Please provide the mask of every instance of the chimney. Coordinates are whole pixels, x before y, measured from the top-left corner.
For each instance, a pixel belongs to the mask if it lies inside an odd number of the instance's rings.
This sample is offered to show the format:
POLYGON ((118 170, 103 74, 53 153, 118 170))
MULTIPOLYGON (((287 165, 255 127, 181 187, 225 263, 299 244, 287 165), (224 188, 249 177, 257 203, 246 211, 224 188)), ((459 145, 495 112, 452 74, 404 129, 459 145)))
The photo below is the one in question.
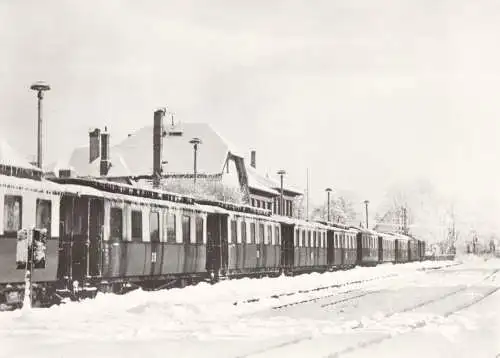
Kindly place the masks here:
POLYGON ((93 162, 96 159, 100 157, 100 138, 101 134, 100 129, 96 128, 94 129, 89 131, 89 163, 93 162))
POLYGON ((101 133, 101 149, 100 172, 100 176, 106 176, 108 173, 110 166, 111 166, 109 154, 110 154, 110 135, 107 130, 107 127, 105 127, 104 132, 101 133))
POLYGON ((256 152, 257 151, 253 150, 251 152, 251 164, 250 162, 251 167, 256 168, 256 152))
POLYGON ((165 134, 164 126, 163 121, 165 114, 165 109, 159 109, 154 112, 154 118, 153 141, 153 175, 155 186, 158 186, 162 173, 162 162, 163 138, 165 134))

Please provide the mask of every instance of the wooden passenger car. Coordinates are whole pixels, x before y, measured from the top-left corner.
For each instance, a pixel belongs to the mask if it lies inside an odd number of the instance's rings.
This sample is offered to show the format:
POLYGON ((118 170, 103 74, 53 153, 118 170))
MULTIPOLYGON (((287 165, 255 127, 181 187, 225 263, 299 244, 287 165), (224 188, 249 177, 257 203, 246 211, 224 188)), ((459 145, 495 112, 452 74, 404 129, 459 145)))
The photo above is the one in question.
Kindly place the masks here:
POLYGON ((328 266, 327 257, 327 247, 326 230, 324 226, 318 223, 297 222, 294 231, 294 272, 318 270, 326 270, 328 266))
POLYGON ((45 267, 37 269, 32 273, 32 281, 39 284, 57 281, 59 230, 59 199, 63 189, 58 185, 45 180, 24 178, 7 175, 0 175, 0 222, 0 303, 8 299, 2 294, 10 291, 7 284, 11 286, 24 283, 25 271, 16 268, 17 232, 21 229, 44 228, 48 230, 48 236, 46 254, 45 267))
POLYGON ((357 236, 357 264, 360 265, 371 266, 377 264, 379 252, 378 251, 378 234, 370 230, 358 229, 357 236))
POLYGON ((408 237, 408 261, 419 261, 419 244, 417 239, 408 237))
POLYGON ((280 224, 274 219, 268 217, 245 213, 230 213, 228 224, 228 252, 227 275, 231 276, 246 275, 277 274, 280 272, 281 253, 281 231, 280 224))
POLYGON ((396 241, 396 248, 395 252, 396 260, 397 263, 403 263, 408 262, 408 237, 404 236, 405 235, 394 234, 396 241))
POLYGON ((387 234, 379 233, 378 240, 378 259, 379 263, 395 262, 395 238, 392 236, 387 234))
POLYGON ((72 281, 108 284, 120 282, 154 282, 182 278, 205 277, 207 273, 207 226, 210 214, 201 206, 197 206, 190 198, 149 190, 136 188, 122 184, 94 181, 73 180, 65 183, 65 187, 77 195, 66 194, 61 199, 61 263, 59 267, 59 275, 72 281))

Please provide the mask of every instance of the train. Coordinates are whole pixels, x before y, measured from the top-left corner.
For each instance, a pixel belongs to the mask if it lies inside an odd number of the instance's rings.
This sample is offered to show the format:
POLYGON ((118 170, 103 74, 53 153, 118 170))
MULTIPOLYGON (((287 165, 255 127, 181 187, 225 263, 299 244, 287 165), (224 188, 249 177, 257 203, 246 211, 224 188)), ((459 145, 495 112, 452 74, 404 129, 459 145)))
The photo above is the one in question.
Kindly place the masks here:
POLYGON ((25 289, 26 265, 19 264, 19 255, 25 246, 20 245, 20 233, 27 228, 44 232, 42 263, 30 271, 32 303, 37 306, 48 306, 59 303, 66 298, 75 299, 94 296, 98 292, 122 293, 137 288, 155 290, 172 287, 181 287, 203 281, 214 283, 224 279, 287 275, 348 269, 357 266, 373 266, 383 263, 401 263, 424 260, 425 254, 425 242, 409 236, 395 233, 381 233, 369 229, 319 221, 308 221, 271 214, 270 210, 225 202, 201 199, 152 188, 90 178, 29 178, 3 173, 0 177, 0 240, 0 310, 13 309, 21 306, 25 289))

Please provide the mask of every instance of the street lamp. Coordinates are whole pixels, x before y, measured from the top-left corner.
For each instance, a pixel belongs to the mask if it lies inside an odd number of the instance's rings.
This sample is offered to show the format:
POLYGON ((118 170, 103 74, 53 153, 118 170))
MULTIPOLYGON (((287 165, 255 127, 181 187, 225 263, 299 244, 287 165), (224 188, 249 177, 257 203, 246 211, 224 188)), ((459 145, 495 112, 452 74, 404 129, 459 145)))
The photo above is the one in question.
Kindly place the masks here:
POLYGON ((202 143, 202 141, 198 138, 194 137, 189 143, 193 145, 194 153, 194 186, 196 190, 197 169, 197 157, 198 145, 202 143))
POLYGON ((50 90, 50 86, 46 83, 42 81, 38 81, 31 85, 30 89, 36 91, 37 91, 38 103, 38 127, 37 150, 37 165, 42 171, 43 162, 42 143, 43 139, 42 116, 42 108, 43 92, 50 90))
POLYGON ((366 216, 366 226, 367 230, 369 228, 368 223, 368 207, 369 201, 367 200, 364 201, 365 206, 366 216))
POLYGON ((283 215, 284 208, 283 210, 284 203, 283 196, 283 177, 286 173, 286 171, 284 170, 280 170, 276 173, 280 176, 280 189, 281 187, 280 196, 280 214, 283 215))
POLYGON ((325 190, 327 193, 327 222, 330 222, 330 194, 332 190, 331 188, 326 188, 325 190))

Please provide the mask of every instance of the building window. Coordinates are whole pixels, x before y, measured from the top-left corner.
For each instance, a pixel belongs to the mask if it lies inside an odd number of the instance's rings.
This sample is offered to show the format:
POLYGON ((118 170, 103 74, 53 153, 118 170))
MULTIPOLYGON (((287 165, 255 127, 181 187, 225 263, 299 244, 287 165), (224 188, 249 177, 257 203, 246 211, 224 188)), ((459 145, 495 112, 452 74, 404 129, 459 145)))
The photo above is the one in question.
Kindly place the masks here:
POLYGON ((37 199, 36 214, 36 227, 39 229, 47 229, 47 237, 51 237, 51 201, 47 200, 37 199))
POLYGON ((195 220, 196 228, 196 243, 201 244, 203 243, 203 232, 204 220, 202 216, 196 216, 196 222, 195 220))
POLYGON ((16 234, 18 230, 20 230, 22 226, 22 197, 20 196, 5 195, 4 200, 4 233, 16 234))
POLYGON ((187 215, 183 215, 182 218, 182 231, 183 243, 188 244, 186 243, 190 243, 190 239, 191 233, 190 231, 191 227, 190 221, 191 217, 187 215))
POLYGON ((132 241, 142 241, 142 212, 140 211, 133 210, 131 214, 131 227, 132 225, 131 231, 132 237, 132 241))
POLYGON ((110 239, 113 240, 122 240, 123 234, 123 222, 122 209, 120 208, 111 208, 110 213, 110 239))
POLYGON ((166 222, 167 230, 167 243, 175 243, 176 241, 176 215, 173 213, 168 213, 167 216, 167 224, 166 222))

